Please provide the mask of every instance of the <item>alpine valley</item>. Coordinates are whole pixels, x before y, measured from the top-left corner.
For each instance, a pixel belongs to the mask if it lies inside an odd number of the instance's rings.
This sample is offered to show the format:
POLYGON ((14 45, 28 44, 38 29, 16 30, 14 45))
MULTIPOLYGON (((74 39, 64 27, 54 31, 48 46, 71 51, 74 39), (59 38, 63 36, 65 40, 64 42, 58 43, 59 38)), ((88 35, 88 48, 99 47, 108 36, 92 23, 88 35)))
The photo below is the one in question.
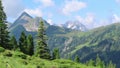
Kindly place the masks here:
POLYGON ((69 21, 65 24, 61 25, 62 26, 51 25, 44 20, 43 18, 39 17, 34 17, 36 18, 31 17, 28 13, 24 12, 16 19, 16 20, 13 24, 9 24, 8 23, 9 27, 10 36, 14 35, 18 41, 20 35, 23 30, 27 36, 29 33, 30 35, 31 33, 35 40, 36 38, 36 36, 39 22, 42 20, 44 21, 45 29, 46 29, 46 33, 48 37, 48 45, 51 51, 55 48, 59 48, 60 52, 60 56, 63 58, 67 58, 72 57, 72 60, 77 54, 80 58, 80 62, 85 63, 91 59, 95 60, 97 55, 105 62, 105 64, 109 63, 111 60, 115 65, 116 63, 116 67, 119 68, 120 66, 120 58, 119 60, 120 52, 120 23, 116 23, 112 24, 102 27, 95 28, 91 30, 87 29, 87 27, 86 27, 78 21, 69 21))

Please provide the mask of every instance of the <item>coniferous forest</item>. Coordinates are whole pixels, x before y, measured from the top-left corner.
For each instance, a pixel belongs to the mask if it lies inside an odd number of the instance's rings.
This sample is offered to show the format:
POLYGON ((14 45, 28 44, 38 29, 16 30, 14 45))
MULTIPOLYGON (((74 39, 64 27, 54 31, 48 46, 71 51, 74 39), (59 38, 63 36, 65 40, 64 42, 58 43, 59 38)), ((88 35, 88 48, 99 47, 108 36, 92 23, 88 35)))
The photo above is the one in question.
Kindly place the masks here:
MULTIPOLYGON (((7 16, 5 12, 4 13, 4 8, 2 4, 2 0, 0 0, 0 68, 119 68, 119 59, 114 59, 119 57, 119 38, 119 31, 116 31, 120 29, 120 24, 116 25, 116 24, 109 25, 105 27, 101 27, 91 30, 87 30, 84 32, 77 30, 76 30, 65 28, 60 27, 52 25, 49 25, 44 19, 40 18, 40 19, 37 23, 38 27, 36 31, 28 31, 21 25, 16 25, 14 24, 10 27, 8 27, 7 23, 9 23, 7 20, 7 16), (110 54, 113 53, 114 53, 114 55, 110 54)), ((15 22, 21 22, 21 20, 17 19, 18 21, 15 22)), ((31 23, 35 21, 33 20, 29 22, 31 23)), ((25 15, 30 16, 24 12, 24 13, 25 15)), ((33 27, 31 26, 30 26, 31 28, 33 27)), ((27 21, 22 21, 25 22, 27 21)))

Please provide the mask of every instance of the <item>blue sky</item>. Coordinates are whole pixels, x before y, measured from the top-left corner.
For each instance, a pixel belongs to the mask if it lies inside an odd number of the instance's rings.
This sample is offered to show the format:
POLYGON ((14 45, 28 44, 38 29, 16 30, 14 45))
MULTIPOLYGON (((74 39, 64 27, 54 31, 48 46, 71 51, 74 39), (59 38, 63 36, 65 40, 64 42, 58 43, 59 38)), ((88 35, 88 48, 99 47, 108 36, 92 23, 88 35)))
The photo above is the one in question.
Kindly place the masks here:
POLYGON ((102 26, 113 23, 118 22, 120 21, 120 0, 3 0, 3 5, 5 9, 5 11, 7 15, 8 21, 12 22, 24 11, 25 11, 30 14, 30 15, 34 17, 37 16, 44 17, 42 18, 46 20, 51 24, 62 24, 68 21, 73 21, 77 20, 81 23, 89 27, 95 27, 102 26))

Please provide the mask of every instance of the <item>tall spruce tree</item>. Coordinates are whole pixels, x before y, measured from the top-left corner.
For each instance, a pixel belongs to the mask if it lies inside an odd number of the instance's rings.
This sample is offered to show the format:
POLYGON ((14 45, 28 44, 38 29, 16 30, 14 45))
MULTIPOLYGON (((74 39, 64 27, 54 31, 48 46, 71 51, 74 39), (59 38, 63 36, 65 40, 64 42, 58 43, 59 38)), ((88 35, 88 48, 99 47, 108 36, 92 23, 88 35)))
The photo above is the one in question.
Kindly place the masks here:
POLYGON ((95 63, 93 59, 90 59, 89 62, 88 60, 86 64, 89 66, 95 66, 95 63))
POLYGON ((97 53, 96 60, 96 66, 100 66, 102 63, 102 62, 98 54, 97 53))
POLYGON ((80 62, 79 56, 77 55, 76 54, 74 61, 78 63, 80 62))
POLYGON ((60 49, 56 48, 53 50, 53 56, 52 54, 53 57, 51 58, 56 59, 60 59, 59 50, 60 49))
POLYGON ((34 43, 32 35, 28 35, 27 40, 27 47, 28 55, 31 55, 31 57, 34 53, 34 43))
POLYGON ((27 46, 27 40, 26 39, 27 37, 24 32, 22 32, 20 37, 19 40, 19 45, 20 51, 24 52, 23 53, 27 54, 27 48, 26 50, 27 46))
POLYGON ((0 0, 0 46, 5 47, 3 48, 7 48, 9 45, 8 41, 9 43, 9 33, 7 29, 6 20, 6 15, 3 9, 2 2, 1 1, 3 0, 0 0))
POLYGON ((72 60, 72 55, 70 54, 68 54, 68 60, 72 60))
POLYGON ((97 55, 96 60, 96 64, 95 65, 101 68, 105 68, 105 66, 104 61, 101 60, 98 54, 97 55))
POLYGON ((109 61, 109 64, 107 64, 106 68, 116 68, 116 65, 111 62, 113 61, 109 61))
POLYGON ((10 49, 16 50, 17 48, 18 50, 18 46, 16 38, 13 36, 12 36, 10 40, 10 44, 9 42, 10 46, 9 45, 10 49))
POLYGON ((42 20, 40 23, 40 25, 38 29, 37 39, 37 43, 36 47, 35 56, 45 59, 50 59, 51 58, 50 53, 50 51, 47 45, 47 41, 46 43, 47 40, 45 32, 44 23, 42 20))

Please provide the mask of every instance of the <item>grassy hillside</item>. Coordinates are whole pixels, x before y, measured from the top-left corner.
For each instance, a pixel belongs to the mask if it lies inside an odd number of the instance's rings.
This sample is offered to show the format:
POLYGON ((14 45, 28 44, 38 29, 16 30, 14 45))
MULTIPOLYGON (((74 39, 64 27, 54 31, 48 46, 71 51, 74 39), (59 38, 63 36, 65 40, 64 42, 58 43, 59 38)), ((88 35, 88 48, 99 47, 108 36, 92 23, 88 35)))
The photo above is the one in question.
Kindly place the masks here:
POLYGON ((5 50, 1 50, 0 55, 0 64, 1 68, 101 68, 99 67, 87 66, 83 64, 79 63, 76 63, 70 60, 60 59, 53 60, 49 60, 41 59, 36 57, 32 57, 24 54, 18 51, 13 51, 7 50, 3 51, 5 50))

